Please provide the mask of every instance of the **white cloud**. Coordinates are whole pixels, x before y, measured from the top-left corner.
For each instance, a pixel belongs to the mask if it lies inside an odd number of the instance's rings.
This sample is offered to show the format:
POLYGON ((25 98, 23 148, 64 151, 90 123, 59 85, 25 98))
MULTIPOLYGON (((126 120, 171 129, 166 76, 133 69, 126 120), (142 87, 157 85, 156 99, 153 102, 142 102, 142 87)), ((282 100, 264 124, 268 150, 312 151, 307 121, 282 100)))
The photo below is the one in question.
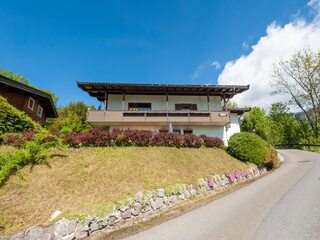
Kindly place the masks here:
POLYGON ((297 18, 283 26, 281 26, 275 23, 271 23, 267 28, 265 36, 262 36, 256 44, 252 46, 252 50, 248 55, 242 56, 235 60, 227 62, 222 72, 218 78, 218 84, 237 84, 242 85, 250 84, 250 88, 247 92, 237 95, 233 100, 237 102, 240 106, 244 105, 251 106, 257 105, 265 108, 269 107, 271 103, 278 101, 287 101, 289 96, 271 96, 270 93, 272 91, 271 84, 272 80, 271 75, 274 63, 282 59, 288 59, 295 51, 308 48, 315 50, 320 49, 320 0, 312 0, 307 4, 313 12, 313 20, 308 22, 302 18, 297 18))
POLYGON ((221 68, 221 65, 219 61, 216 60, 211 63, 211 65, 215 68, 213 69, 217 70, 221 68))
POLYGON ((193 80, 197 79, 200 74, 205 68, 203 64, 200 64, 197 68, 192 74, 191 77, 193 80))

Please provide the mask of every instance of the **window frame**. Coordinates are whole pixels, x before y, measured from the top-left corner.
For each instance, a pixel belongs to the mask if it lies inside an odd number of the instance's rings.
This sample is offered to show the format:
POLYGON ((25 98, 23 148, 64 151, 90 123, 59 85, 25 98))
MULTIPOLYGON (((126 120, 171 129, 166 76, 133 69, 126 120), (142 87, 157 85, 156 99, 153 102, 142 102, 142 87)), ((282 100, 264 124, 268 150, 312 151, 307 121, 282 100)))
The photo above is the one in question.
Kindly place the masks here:
POLYGON ((37 113, 36 113, 38 117, 40 117, 41 118, 43 114, 43 110, 44 110, 42 106, 38 105, 37 113), (41 109, 41 113, 39 115, 39 109, 41 109))
POLYGON ((193 129, 183 129, 183 135, 189 134, 193 134, 193 129), (189 133, 186 133, 187 132, 189 133))
POLYGON ((29 109, 33 111, 34 109, 35 103, 35 99, 34 99, 31 97, 30 96, 28 102, 27 106, 29 109), (32 101, 32 107, 30 107, 30 101, 32 101))
POLYGON ((197 111, 198 109, 198 107, 196 103, 176 103, 175 106, 175 110, 178 111, 197 111), (182 108, 186 107, 189 106, 189 108, 188 109, 184 109, 182 108))
POLYGON ((168 133, 169 131, 169 129, 163 128, 161 129, 159 129, 159 133, 168 133))
POLYGON ((174 134, 181 135, 181 129, 173 129, 172 131, 174 134))
POLYGON ((128 110, 135 111, 148 111, 152 110, 152 103, 150 102, 128 102, 128 110), (136 105, 139 105, 139 104, 144 105, 150 105, 150 110, 149 107, 140 107, 136 105), (138 108, 144 108, 148 110, 141 110, 138 108), (129 106, 131 105, 135 105, 136 106, 129 106), (135 110, 136 109, 138 110, 135 110))

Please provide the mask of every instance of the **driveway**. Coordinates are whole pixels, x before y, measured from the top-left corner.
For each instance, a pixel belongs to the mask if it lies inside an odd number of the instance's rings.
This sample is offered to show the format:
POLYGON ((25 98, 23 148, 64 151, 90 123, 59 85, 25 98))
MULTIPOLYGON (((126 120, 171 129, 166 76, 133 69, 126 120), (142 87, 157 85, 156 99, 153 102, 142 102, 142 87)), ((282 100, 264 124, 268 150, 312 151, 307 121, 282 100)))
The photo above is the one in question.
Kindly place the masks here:
POLYGON ((130 240, 167 240, 171 239, 176 240, 215 240, 227 240, 256 239, 263 240, 267 239, 278 240, 289 240, 320 239, 320 154, 296 150, 279 150, 280 154, 284 157, 285 161, 280 168, 267 176, 260 179, 247 186, 225 196, 202 207, 133 236, 129 237, 130 240))

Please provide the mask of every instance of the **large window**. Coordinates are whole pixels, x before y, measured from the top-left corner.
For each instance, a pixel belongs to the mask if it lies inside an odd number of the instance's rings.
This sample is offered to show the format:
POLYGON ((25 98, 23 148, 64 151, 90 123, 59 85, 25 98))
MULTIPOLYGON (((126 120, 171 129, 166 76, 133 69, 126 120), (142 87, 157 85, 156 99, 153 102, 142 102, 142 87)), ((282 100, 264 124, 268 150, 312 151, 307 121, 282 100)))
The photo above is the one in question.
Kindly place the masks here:
POLYGON ((129 102, 128 105, 128 109, 132 111, 146 111, 151 110, 151 103, 137 103, 129 102))
POLYGON ((179 129, 173 129, 173 133, 180 135, 181 134, 181 130, 179 129))
POLYGON ((175 104, 175 110, 190 111, 196 111, 197 109, 197 104, 192 104, 185 103, 181 104, 175 104))
POLYGON ((32 97, 30 97, 28 103, 28 108, 32 110, 34 109, 35 101, 32 97))
POLYGON ((184 129, 183 132, 183 134, 193 134, 193 130, 191 129, 184 129))

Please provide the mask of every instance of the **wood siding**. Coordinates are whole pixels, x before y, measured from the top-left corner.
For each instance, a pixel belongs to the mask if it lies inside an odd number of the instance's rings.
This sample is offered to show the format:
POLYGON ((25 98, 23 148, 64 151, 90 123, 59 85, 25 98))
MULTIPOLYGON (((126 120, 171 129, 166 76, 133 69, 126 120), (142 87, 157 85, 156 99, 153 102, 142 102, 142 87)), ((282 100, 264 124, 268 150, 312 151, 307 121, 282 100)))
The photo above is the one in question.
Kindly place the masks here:
POLYGON ((0 95, 7 99, 10 104, 19 110, 24 112, 29 116, 35 121, 44 126, 46 119, 45 107, 43 110, 42 117, 37 116, 37 110, 39 105, 43 107, 41 103, 37 97, 29 95, 24 92, 14 91, 8 88, 7 88, 0 86, 0 95), (32 97, 35 101, 34 107, 33 110, 29 109, 28 106, 28 102, 30 97, 32 97))

